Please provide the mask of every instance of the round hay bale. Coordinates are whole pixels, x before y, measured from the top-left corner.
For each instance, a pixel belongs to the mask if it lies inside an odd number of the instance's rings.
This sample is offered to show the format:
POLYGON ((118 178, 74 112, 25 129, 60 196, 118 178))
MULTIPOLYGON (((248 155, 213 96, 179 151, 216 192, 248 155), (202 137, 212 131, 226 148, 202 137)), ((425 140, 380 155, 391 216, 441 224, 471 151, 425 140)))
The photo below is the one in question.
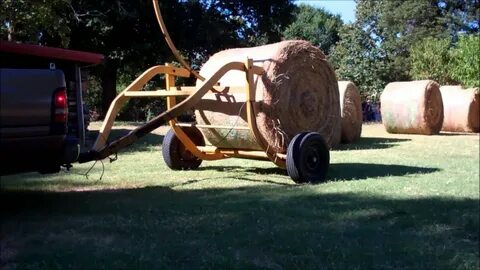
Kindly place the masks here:
POLYGON ((461 86, 442 86, 440 89, 442 97, 444 109, 444 119, 442 131, 457 132, 480 132, 480 94, 478 88, 463 89, 461 86))
MULTIPOLYGON (((304 131, 312 131, 319 132, 331 147, 338 145, 340 138, 340 112, 338 86, 335 73, 321 50, 306 41, 285 41, 258 47, 225 50, 215 54, 201 67, 200 74, 206 78, 212 76, 220 67, 229 62, 236 61, 244 62, 247 58, 252 58, 255 65, 263 67, 265 71, 263 75, 254 77, 256 93, 254 108, 256 113, 256 122, 261 135, 269 147, 280 153, 286 153, 289 142, 297 134, 304 131)), ((242 127, 248 126, 245 106, 246 94, 242 91, 234 93, 225 92, 206 95, 196 107, 196 119, 199 124, 206 124, 242 127)), ((254 137, 249 130, 234 130, 226 128, 202 128, 202 131, 209 142, 216 147, 225 148, 261 150, 254 137)), ((220 79, 220 86, 245 86, 246 82, 245 72, 235 71, 230 71, 220 79)))
POLYGON ((438 134, 442 126, 443 120, 443 105, 438 83, 431 80, 425 80, 421 81, 401 82, 393 82, 388 84, 385 88, 381 96, 381 107, 382 121, 388 133, 422 134, 427 135, 438 134))
POLYGON ((338 85, 340 97, 341 119, 341 143, 350 143, 355 141, 359 139, 361 135, 362 127, 362 123, 363 117, 362 112, 361 101, 358 89, 354 83, 349 81, 339 81, 338 85))

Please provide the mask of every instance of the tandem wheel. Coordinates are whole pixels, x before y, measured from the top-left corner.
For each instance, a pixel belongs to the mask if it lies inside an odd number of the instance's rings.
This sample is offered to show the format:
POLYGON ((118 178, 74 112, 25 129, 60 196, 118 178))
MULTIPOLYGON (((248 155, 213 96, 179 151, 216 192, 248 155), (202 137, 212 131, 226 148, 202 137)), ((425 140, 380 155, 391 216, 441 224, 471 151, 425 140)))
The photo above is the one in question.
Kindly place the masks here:
POLYGON ((286 166, 288 175, 297 183, 316 183, 325 181, 330 161, 329 148, 326 142, 320 134, 315 132, 306 132, 298 134, 293 138, 288 147, 287 152, 286 166))
MULTIPOLYGON (((202 160, 193 155, 190 151, 187 150, 183 144, 177 137, 173 129, 169 129, 165 136, 163 140, 162 147, 162 154, 165 162, 168 167, 173 170, 190 170, 197 169, 202 162, 202 160)), ((194 143, 198 146, 205 146, 205 141, 201 132, 197 128, 193 127, 186 127, 182 129, 194 143)))

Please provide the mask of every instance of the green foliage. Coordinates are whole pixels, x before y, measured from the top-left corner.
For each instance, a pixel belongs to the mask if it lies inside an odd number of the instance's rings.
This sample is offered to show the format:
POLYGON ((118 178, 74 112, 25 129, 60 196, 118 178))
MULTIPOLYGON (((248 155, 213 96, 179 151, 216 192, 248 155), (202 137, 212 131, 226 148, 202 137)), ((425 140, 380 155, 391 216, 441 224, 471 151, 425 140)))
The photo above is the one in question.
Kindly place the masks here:
MULTIPOLYGON (((391 0, 357 0, 356 21, 353 25, 347 27, 340 35, 341 40, 335 48, 330 58, 336 69, 339 79, 349 79, 356 83, 364 95, 377 97, 387 83, 393 81, 411 80, 413 78, 435 78, 441 82, 448 83, 459 79, 448 74, 449 59, 447 43, 440 42, 436 43, 430 40, 451 40, 456 41, 459 32, 472 33, 478 32, 478 11, 480 7, 479 1, 475 0, 407 0, 403 1, 391 0), (428 40, 428 44, 423 44, 423 40, 428 40)), ((467 64, 466 60, 463 65, 471 67, 479 67, 475 63, 467 64)), ((468 71, 472 78, 476 72, 472 71, 468 71)), ((457 73, 461 71, 469 68, 457 69, 457 73)))
POLYGON ((465 33, 469 34, 478 33, 479 29, 480 9, 480 1, 476 0, 437 0, 433 1, 439 9, 441 16, 437 17, 438 22, 442 25, 446 26, 449 31, 450 35, 456 40, 460 33, 465 33))
POLYGON ((439 38, 452 38, 454 41, 461 30, 470 33, 478 32, 478 12, 480 5, 477 0, 407 0, 403 1, 391 0, 380 0, 376 1, 364 0, 357 0, 357 23, 360 28, 376 39, 377 44, 385 53, 386 63, 390 68, 389 81, 410 80, 410 51, 413 45, 428 37, 439 38))
MULTIPOLYGON (((154 14, 152 5, 150 1, 135 1, 119 0, 113 5, 108 1, 78 0, 72 0, 72 8, 76 19, 72 25, 72 48, 100 52, 108 57, 101 75, 103 92, 102 98, 103 102, 102 111, 105 112, 116 93, 116 78, 129 77, 133 80, 132 74, 138 74, 150 66, 171 62, 174 58, 170 51, 165 44, 154 14)), ((281 32, 290 21, 293 3, 289 0, 260 2, 246 0, 226 1, 185 1, 170 0, 159 1, 164 19, 172 39, 185 58, 190 60, 193 67, 198 68, 212 54, 222 49, 243 46, 254 45, 260 42, 270 42, 279 41, 281 32)), ((131 101, 131 107, 136 107, 136 103, 131 101)))
POLYGON ((286 29, 283 34, 285 39, 303 39, 309 41, 314 45, 322 49, 324 53, 328 54, 333 46, 339 41, 339 31, 343 24, 342 21, 338 15, 334 15, 320 8, 316 8, 303 4, 298 7, 296 14, 296 19, 286 29))
POLYGON ((84 101, 90 111, 91 110, 98 112, 101 106, 102 88, 101 90, 100 80, 97 76, 90 74, 89 74, 86 81, 82 82, 87 84, 87 94, 83 97, 84 101))
POLYGON ((440 39, 429 37, 414 45, 411 50, 411 74, 414 79, 428 79, 435 80, 442 85, 453 84, 455 83, 450 74, 450 71, 452 67, 452 60, 450 52, 449 52, 451 44, 450 38, 440 39))
POLYGON ((431 79, 436 81, 443 85, 460 83, 467 87, 479 87, 480 61, 480 37, 477 35, 464 35, 459 38, 458 42, 453 48, 449 39, 443 39, 427 38, 419 42, 412 47, 411 54, 412 68, 411 73, 414 79, 431 79))
POLYGON ((414 0, 398 1, 392 0, 370 1, 360 0, 357 5, 357 19, 358 27, 365 30, 367 34, 375 38, 379 46, 385 53, 386 62, 389 66, 391 72, 389 80, 394 81, 409 79, 409 72, 410 68, 408 59, 410 46, 426 35, 438 35, 441 30, 436 27, 434 17, 434 9, 427 0, 414 0))
POLYGON ((451 76, 456 80, 457 80, 463 85, 467 87, 480 87, 480 36, 476 35, 469 35, 467 36, 460 36, 459 42, 452 52, 452 57, 453 63, 451 72, 451 76))
MULTIPOLYGON (((207 0, 158 0, 166 23, 172 38, 182 54, 197 70, 213 53, 226 48, 251 46, 279 41, 283 38, 293 39, 298 38, 309 40, 328 54, 341 80, 351 80, 358 85, 363 95, 376 98, 387 82, 417 78, 431 78, 443 83, 459 81, 468 86, 478 85, 479 65, 478 36, 466 38, 458 37, 459 33, 478 33, 478 19, 480 4, 479 0, 357 0, 356 23, 343 28, 340 18, 323 10, 304 5, 296 7, 293 0, 233 0, 229 1, 207 0), (450 40, 458 45, 450 57, 445 51, 447 44, 443 40, 450 40)), ((101 53, 107 56, 106 62, 94 71, 95 90, 91 90, 92 97, 87 96, 88 102, 105 112, 116 93, 118 83, 122 85, 129 83, 138 74, 150 66, 173 61, 173 57, 163 40, 154 15, 151 0, 118 0, 114 1, 82 0, 53 0, 49 1, 3 0, 0 4, 0 39, 65 47, 101 53)), ((157 104, 134 115, 151 115, 163 104, 157 104)), ((132 103, 128 107, 137 109, 141 104, 132 103)))
POLYGON ((219 13, 215 14, 221 21, 220 27, 214 30, 219 32, 224 27, 231 24, 235 26, 233 32, 227 32, 228 35, 235 36, 244 44, 248 46, 257 45, 263 45, 267 43, 271 43, 280 41, 283 32, 286 26, 290 24, 293 18, 293 13, 295 6, 293 0, 233 0, 227 1, 209 0, 205 0, 207 10, 214 10, 219 13))
MULTIPOLYGON (((96 0, 56 0, 48 1, 6 0, 0 2, 0 32, 2 40, 7 40, 48 45, 95 52, 104 54, 106 58, 104 65, 96 70, 95 74, 101 89, 101 112, 105 112, 116 93, 117 77, 133 74, 138 74, 150 66, 172 61, 174 58, 165 44, 154 14, 151 1, 135 0, 100 1, 96 0)), ((197 68, 212 54, 222 49, 234 47, 247 46, 279 41, 284 28, 291 22, 294 5, 292 0, 273 0, 259 1, 247 0, 221 1, 209 0, 199 1, 161 0, 160 4, 164 18, 172 38, 183 55, 192 62, 192 67, 197 68)), ((93 105, 100 103, 93 99, 99 95, 95 95, 90 101, 93 105)))
POLYGON ((387 82, 385 78, 388 73, 387 67, 383 61, 383 55, 381 50, 377 47, 374 39, 365 32, 359 29, 358 25, 347 25, 340 33, 340 41, 334 49, 329 58, 336 70, 338 80, 349 80, 354 82, 359 89, 360 93, 363 98, 368 98, 375 100, 379 98, 379 95, 387 82))
POLYGON ((43 0, 37 1, 15 0, 2 0, 0 3, 0 35, 2 40, 15 41, 26 43, 41 44, 53 46, 61 46, 66 47, 69 43, 70 28, 69 27, 70 13, 68 1, 58 0, 43 0))

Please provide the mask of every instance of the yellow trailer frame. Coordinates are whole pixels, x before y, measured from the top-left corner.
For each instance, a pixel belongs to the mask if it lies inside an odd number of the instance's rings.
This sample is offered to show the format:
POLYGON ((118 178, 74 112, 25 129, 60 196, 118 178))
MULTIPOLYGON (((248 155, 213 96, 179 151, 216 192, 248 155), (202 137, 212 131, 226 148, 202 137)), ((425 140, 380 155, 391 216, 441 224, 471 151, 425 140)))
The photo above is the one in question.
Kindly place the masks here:
POLYGON ((184 68, 178 68, 167 64, 152 67, 143 73, 115 98, 108 110, 106 117, 100 129, 99 134, 91 150, 80 157, 79 162, 86 162, 92 160, 102 159, 114 154, 119 150, 130 145, 139 138, 168 122, 177 137, 183 144, 188 151, 201 160, 215 160, 234 157, 265 160, 269 160, 284 169, 287 155, 273 151, 263 139, 256 124, 255 95, 254 75, 262 75, 265 70, 261 67, 253 65, 252 59, 246 59, 245 63, 239 62, 231 62, 224 65, 212 76, 197 87, 175 87, 175 77, 190 77, 191 72, 184 68), (232 149, 223 149, 212 146, 200 146, 195 144, 182 128, 186 126, 197 126, 193 124, 183 124, 177 122, 176 117, 195 106, 203 96, 210 92, 232 93, 243 91, 246 95, 245 107, 246 107, 248 127, 204 125, 198 127, 210 128, 250 129, 256 141, 263 151, 232 149), (108 139, 117 114, 125 103, 132 98, 166 98, 167 104, 167 110, 156 117, 149 122, 133 130, 128 134, 108 144, 108 139), (238 87, 218 86, 218 82, 222 76, 232 70, 244 71, 246 75, 245 87, 238 87), (146 84, 157 75, 165 75, 166 88, 162 90, 150 91, 141 91, 146 84), (177 103, 177 97, 187 97, 181 102, 177 103))
POLYGON ((159 25, 169 47, 183 68, 175 67, 167 64, 151 67, 142 74, 114 99, 108 111, 93 147, 90 151, 81 154, 78 161, 81 163, 105 158, 132 144, 137 140, 161 126, 167 123, 171 126, 175 136, 192 155, 201 160, 216 160, 234 157, 241 158, 264 160, 269 160, 281 168, 286 168, 288 173, 295 182, 317 182, 325 179, 329 164, 329 153, 328 146, 321 135, 315 132, 303 132, 296 135, 291 141, 287 150, 287 154, 275 152, 262 137, 256 123, 255 98, 256 90, 254 76, 261 76, 266 71, 261 67, 255 66, 252 59, 247 58, 244 62, 233 62, 227 63, 220 68, 210 78, 205 78, 191 68, 179 54, 170 37, 163 21, 157 0, 152 0, 159 25), (176 118, 186 111, 195 107, 208 92, 219 93, 245 93, 246 99, 245 103, 247 118, 247 126, 232 126, 202 125, 179 123, 176 118), (130 98, 166 98, 167 104, 167 110, 146 123, 134 129, 124 136, 109 143, 108 138, 119 110, 130 98), (219 148, 212 146, 203 146, 196 144, 183 128, 192 126, 209 128, 247 129, 252 133, 256 142, 262 150, 232 149, 219 148), (219 86, 218 82, 226 73, 233 70, 245 72, 245 86, 239 87, 219 86), (158 75, 165 75, 165 89, 153 91, 141 91, 151 79, 158 75), (175 86, 176 77, 190 77, 195 76, 200 82, 197 86, 183 87, 175 86), (184 97, 183 101, 177 103, 177 97, 184 97))

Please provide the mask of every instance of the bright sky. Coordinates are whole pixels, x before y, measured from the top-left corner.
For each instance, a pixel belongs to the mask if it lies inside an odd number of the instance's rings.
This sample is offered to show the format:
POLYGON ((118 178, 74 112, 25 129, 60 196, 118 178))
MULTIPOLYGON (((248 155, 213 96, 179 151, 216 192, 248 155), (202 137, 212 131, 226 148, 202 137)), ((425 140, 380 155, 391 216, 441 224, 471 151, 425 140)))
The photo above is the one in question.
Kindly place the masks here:
POLYGON ((355 10, 356 4, 354 0, 296 0, 295 3, 300 5, 301 3, 310 5, 316 7, 321 7, 330 12, 334 14, 340 15, 342 19, 345 23, 352 23, 355 19, 355 10))

